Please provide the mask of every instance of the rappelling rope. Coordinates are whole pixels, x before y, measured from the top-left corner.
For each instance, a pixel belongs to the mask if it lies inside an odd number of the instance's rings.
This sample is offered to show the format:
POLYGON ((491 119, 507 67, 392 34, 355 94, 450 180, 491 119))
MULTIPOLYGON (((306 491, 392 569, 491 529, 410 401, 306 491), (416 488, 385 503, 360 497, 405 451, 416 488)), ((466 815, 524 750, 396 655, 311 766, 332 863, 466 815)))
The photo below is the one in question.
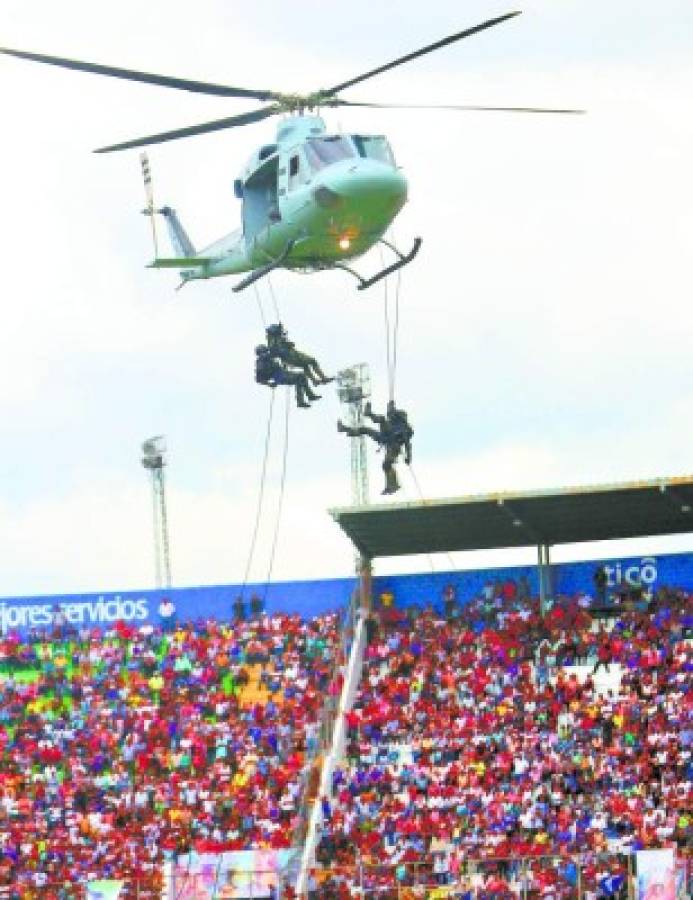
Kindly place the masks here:
POLYGON ((270 273, 267 276, 267 282, 269 287, 270 293, 276 316, 276 322, 279 323, 281 322, 281 316, 275 294, 270 273))
MULTIPOLYGON (((389 277, 384 278, 384 313, 386 337, 386 353, 388 388, 388 399, 394 402, 395 396, 398 345, 399 315, 401 284, 401 268, 397 273, 394 296, 394 321, 391 325, 391 313, 390 306, 391 297, 388 287, 389 277)), ((384 258, 382 248, 380 248, 381 263, 384 269, 384 258)))
MULTIPOLYGON (((424 497, 423 493, 413 467, 410 463, 408 468, 420 499, 423 504, 427 504, 428 502, 424 497)), ((445 552, 452 569, 457 570, 458 568, 450 552, 445 550, 445 552)))
POLYGON ((391 385, 391 399, 394 400, 396 372, 397 368, 398 342, 400 297, 402 269, 397 270, 397 276, 395 294, 395 316, 393 332, 392 368, 391 385))
POLYGON ((271 548, 270 557, 263 597, 263 606, 264 606, 271 580, 282 512, 287 466, 289 435, 289 416, 291 405, 291 389, 287 387, 285 395, 286 399, 285 406, 284 441, 282 468, 279 497, 275 527, 271 548))
POLYGON ((246 588, 255 550, 261 516, 264 494, 272 424, 275 394, 275 390, 271 390, 269 409, 266 431, 263 460, 260 479, 260 483, 256 513, 248 557, 240 596, 243 597, 246 588))
MULTIPOLYGON (((435 566, 433 560, 431 553, 425 553, 430 570, 432 574, 436 574, 435 566)), ((410 502, 410 496, 406 484, 401 484, 402 489, 408 502, 410 502)), ((418 489, 417 481, 414 478, 414 482, 418 489)))
MULTIPOLYGON (((394 400, 394 389, 392 363, 391 344, 391 332, 389 314, 389 303, 388 278, 383 279, 383 301, 384 317, 386 344, 386 362, 388 385, 388 399, 394 400)), ((382 246, 378 249, 380 253, 381 267, 385 268, 384 256, 382 246)))
POLYGON ((256 283, 253 285, 258 308, 264 329, 266 329, 267 325, 266 320, 258 287, 256 283))
MULTIPOLYGON (((266 432, 257 506, 250 547, 241 590, 241 598, 245 592, 254 555, 259 529, 265 488, 273 414, 275 390, 272 390, 266 432)), ((263 605, 266 598, 271 579, 278 537, 284 493, 288 452, 289 426, 289 414, 291 403, 291 390, 287 388, 286 393, 284 439, 284 443, 280 492, 277 513, 263 598, 263 605)), ((253 284, 259 312, 264 328, 268 328, 260 294, 257 284, 253 284)), ((281 317, 273 287, 268 275, 268 282, 273 305, 278 323, 281 317)))

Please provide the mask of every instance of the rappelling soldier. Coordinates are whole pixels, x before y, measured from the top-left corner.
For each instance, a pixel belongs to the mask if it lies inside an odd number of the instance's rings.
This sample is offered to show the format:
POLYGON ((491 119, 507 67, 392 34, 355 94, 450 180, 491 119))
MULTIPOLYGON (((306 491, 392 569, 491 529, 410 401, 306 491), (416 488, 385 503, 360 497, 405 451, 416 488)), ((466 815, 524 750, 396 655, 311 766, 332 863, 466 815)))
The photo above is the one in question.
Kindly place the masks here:
POLYGON ((317 360, 313 357, 296 349, 295 344, 288 339, 288 334, 281 323, 269 325, 266 329, 267 345, 271 354, 286 366, 297 368, 302 370, 310 382, 314 385, 327 384, 335 378, 326 376, 317 360))
POLYGON ((339 420, 337 426, 339 432, 345 433, 352 437, 364 435, 370 437, 386 450, 382 466, 386 478, 383 494, 391 494, 399 490, 400 486, 394 465, 404 449, 404 460, 407 465, 411 464, 412 455, 411 440, 414 431, 410 426, 406 412, 396 407, 394 401, 388 401, 387 410, 384 416, 372 412, 371 404, 367 402, 364 408, 364 414, 379 427, 377 429, 366 426, 360 426, 355 428, 347 427, 339 420))
POLYGON ((297 406, 303 408, 311 407, 309 401, 320 399, 320 395, 313 392, 306 376, 303 371, 289 369, 273 356, 268 347, 264 345, 258 345, 255 350, 256 357, 255 362, 255 378, 256 382, 273 388, 280 385, 295 386, 297 406))

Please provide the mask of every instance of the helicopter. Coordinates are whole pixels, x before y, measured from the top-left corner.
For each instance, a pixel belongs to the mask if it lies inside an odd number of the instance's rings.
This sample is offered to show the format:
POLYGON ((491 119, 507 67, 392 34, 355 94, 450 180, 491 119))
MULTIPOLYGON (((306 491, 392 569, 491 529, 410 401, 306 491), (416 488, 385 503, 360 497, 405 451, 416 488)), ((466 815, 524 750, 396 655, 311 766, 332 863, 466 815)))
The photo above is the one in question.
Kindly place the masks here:
POLYGON ((163 215, 176 256, 159 258, 154 227, 155 258, 150 267, 180 269, 181 284, 224 275, 250 273, 232 288, 236 293, 278 268, 308 272, 338 268, 355 276, 360 291, 413 261, 422 243, 417 236, 409 253, 403 253, 384 236, 407 199, 408 185, 384 134, 330 133, 319 112, 329 108, 414 109, 569 114, 584 112, 576 109, 375 103, 344 99, 338 94, 377 75, 516 17, 521 11, 512 11, 445 37, 331 87, 303 95, 235 87, 137 71, 2 47, 0 53, 36 62, 163 87, 211 95, 264 102, 264 106, 232 116, 101 147, 93 152, 106 153, 163 143, 172 140, 252 124, 276 115, 284 115, 277 128, 275 140, 258 148, 234 183, 234 192, 242 206, 242 226, 204 249, 197 251, 172 207, 154 208, 149 160, 142 154, 148 216, 163 215), (371 277, 364 278, 348 264, 379 243, 391 249, 396 260, 371 277))

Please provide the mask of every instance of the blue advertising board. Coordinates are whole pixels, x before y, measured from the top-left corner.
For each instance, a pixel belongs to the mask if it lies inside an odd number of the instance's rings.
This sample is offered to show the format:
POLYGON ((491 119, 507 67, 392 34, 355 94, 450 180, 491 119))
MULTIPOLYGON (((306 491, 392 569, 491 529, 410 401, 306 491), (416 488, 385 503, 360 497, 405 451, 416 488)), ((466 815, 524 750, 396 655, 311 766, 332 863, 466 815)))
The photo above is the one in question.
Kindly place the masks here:
MULTIPOLYGON (((104 592, 87 594, 0 598, 0 633, 17 632, 24 633, 32 629, 43 629, 51 624, 55 610, 59 606, 66 622, 78 628, 89 626, 105 627, 119 620, 139 626, 160 624, 159 607, 164 597, 170 598, 175 608, 175 617, 181 621, 212 619, 229 620, 233 615, 233 603, 242 591, 246 605, 254 593, 261 597, 266 611, 295 613, 305 618, 342 608, 347 605, 357 586, 355 577, 309 581, 278 582, 267 585, 225 585, 138 591, 104 592)), ((608 581, 607 590, 616 590, 620 585, 642 586, 648 590, 668 585, 693 591, 693 554, 665 554, 656 556, 598 560, 556 564, 551 567, 551 586, 554 596, 594 592, 593 578, 597 565, 604 565, 608 581)), ((458 602, 464 603, 481 594, 487 585, 512 579, 517 582, 525 577, 531 596, 538 595, 538 569, 534 566, 526 566, 373 577, 373 594, 376 599, 383 593, 391 593, 397 606, 441 604, 443 591, 450 585, 454 587, 458 602)))
POLYGON ((316 581, 275 582, 269 585, 249 585, 243 590, 241 585, 228 585, 136 591, 105 592, 86 594, 0 598, 0 633, 15 631, 22 633, 32 629, 44 629, 52 623, 55 610, 59 607, 67 623, 77 628, 92 626, 106 627, 120 620, 137 626, 160 624, 159 606, 164 598, 170 599, 175 607, 175 617, 181 621, 193 621, 209 619, 228 620, 233 617, 233 604, 241 592, 247 608, 251 596, 256 593, 263 601, 263 607, 269 612, 283 612, 294 613, 306 618, 325 612, 337 610, 346 606, 356 586, 354 577, 316 581))
MULTIPOLYGON (((597 567, 603 566, 607 576, 607 593, 616 591, 620 586, 641 587, 646 590, 655 590, 661 586, 673 586, 693 590, 693 554, 684 553, 585 561, 555 564, 550 567, 551 596, 573 596, 583 593, 594 595, 594 575, 597 567)), ((463 604, 482 594, 486 586, 509 580, 519 583, 523 577, 527 582, 529 595, 536 597, 539 593, 539 574, 537 566, 517 566, 502 568, 452 571, 448 572, 380 577, 374 579, 373 597, 385 592, 391 593, 399 606, 415 605, 422 606, 431 603, 435 606, 442 603, 442 592, 452 584, 458 601, 463 604)))

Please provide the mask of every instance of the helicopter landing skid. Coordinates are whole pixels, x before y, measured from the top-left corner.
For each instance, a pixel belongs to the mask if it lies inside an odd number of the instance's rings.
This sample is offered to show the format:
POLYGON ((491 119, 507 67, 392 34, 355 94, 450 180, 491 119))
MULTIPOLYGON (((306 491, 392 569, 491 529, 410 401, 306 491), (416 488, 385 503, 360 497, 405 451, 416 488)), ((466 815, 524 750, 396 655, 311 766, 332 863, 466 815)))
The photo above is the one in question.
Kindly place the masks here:
POLYGON ((241 291, 265 276, 275 269, 281 267, 293 248, 296 242, 295 240, 290 240, 280 255, 280 256, 261 267, 256 269, 249 275, 232 288, 232 292, 236 293, 241 291))
POLYGON ((333 268, 339 268, 353 275, 359 282, 357 290, 365 290, 390 274, 400 269, 410 263, 417 254, 422 243, 422 239, 417 237, 410 252, 406 255, 401 253, 394 245, 382 238, 380 242, 389 248, 399 258, 391 265, 384 268, 375 275, 367 279, 363 278, 359 273, 342 263, 335 263, 333 268))

